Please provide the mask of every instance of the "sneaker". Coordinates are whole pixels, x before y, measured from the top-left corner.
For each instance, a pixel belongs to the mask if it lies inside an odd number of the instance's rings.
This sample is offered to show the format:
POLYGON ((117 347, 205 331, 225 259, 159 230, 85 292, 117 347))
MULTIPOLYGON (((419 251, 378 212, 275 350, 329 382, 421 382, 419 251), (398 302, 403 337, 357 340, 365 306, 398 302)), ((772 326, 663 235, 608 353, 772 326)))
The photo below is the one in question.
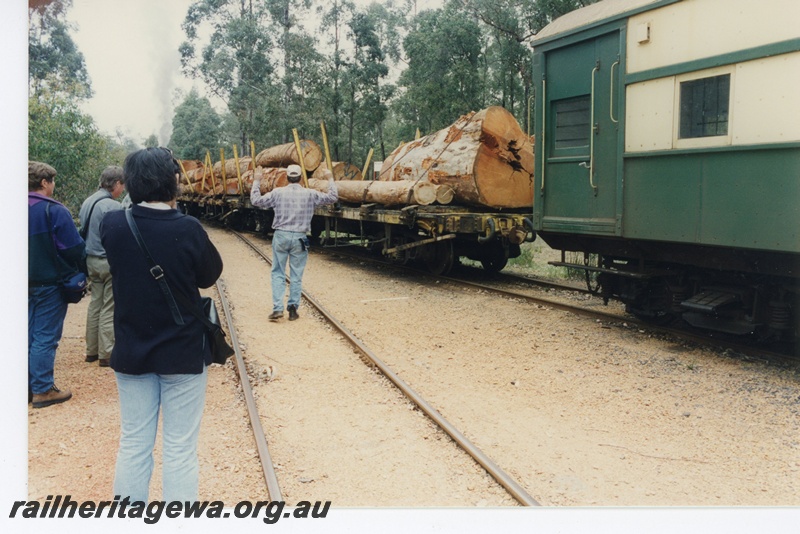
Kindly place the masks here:
POLYGON ((96 355, 87 355, 85 358, 85 362, 90 363, 92 363, 98 360, 98 356, 96 355))
POLYGON ((289 318, 288 316, 289 321, 293 321, 299 318, 296 305, 292 305, 288 306, 289 318))
POLYGON ((32 404, 33 408, 43 408, 55 404, 61 403, 68 400, 73 396, 69 390, 61 391, 54 384, 47 392, 40 394, 34 394, 32 398, 32 404))
POLYGON ((99 367, 110 367, 110 358, 107 358, 103 359, 99 359, 98 363, 99 367))
POLYGON ((268 319, 271 321, 276 321, 279 319, 283 317, 283 311, 274 311, 269 315, 268 319))

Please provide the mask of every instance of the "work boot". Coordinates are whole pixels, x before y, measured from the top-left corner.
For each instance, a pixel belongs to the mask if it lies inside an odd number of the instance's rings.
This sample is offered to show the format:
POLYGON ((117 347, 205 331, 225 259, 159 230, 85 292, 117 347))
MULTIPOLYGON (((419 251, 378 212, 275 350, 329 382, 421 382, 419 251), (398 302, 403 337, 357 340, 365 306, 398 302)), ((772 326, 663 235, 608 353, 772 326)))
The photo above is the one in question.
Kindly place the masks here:
POLYGON ((98 360, 98 356, 96 355, 87 355, 85 358, 85 362, 90 363, 92 363, 98 360))
POLYGON ((287 309, 288 309, 289 317, 288 316, 289 321, 293 321, 299 318, 296 305, 289 305, 287 309))
POLYGON ((101 367, 110 367, 110 358, 106 358, 104 359, 99 359, 98 362, 98 366, 101 367))
POLYGON ((34 394, 32 398, 32 404, 33 408, 43 408, 55 404, 61 403, 68 400, 73 396, 69 390, 61 391, 54 384, 47 392, 40 394, 34 394))
POLYGON ((268 319, 271 321, 276 321, 279 319, 283 317, 283 311, 274 311, 269 315, 268 319))

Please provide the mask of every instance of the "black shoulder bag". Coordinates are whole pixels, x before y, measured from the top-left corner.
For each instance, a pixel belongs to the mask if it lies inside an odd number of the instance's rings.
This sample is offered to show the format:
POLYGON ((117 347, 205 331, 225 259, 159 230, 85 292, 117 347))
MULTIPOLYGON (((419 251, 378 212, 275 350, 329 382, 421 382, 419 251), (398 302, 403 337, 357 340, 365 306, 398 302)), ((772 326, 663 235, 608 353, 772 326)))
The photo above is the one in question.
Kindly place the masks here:
MULTIPOLYGON (((220 323, 219 316, 214 301, 209 297, 201 297, 202 311, 195 306, 183 295, 179 292, 177 296, 178 301, 196 317, 205 327, 211 349, 213 363, 224 364, 229 356, 234 354, 234 349, 228 345, 220 323)), ((163 294, 170 308, 175 323, 182 326, 184 323, 170 289, 161 266, 155 263, 144 242, 132 215, 132 209, 126 209, 125 213, 128 224, 140 248, 151 266, 150 273, 158 283, 163 294)))
MULTIPOLYGON (((59 282, 62 296, 67 303, 78 303, 85 296, 87 289, 87 275, 78 268, 76 271, 71 273, 59 282)), ((45 210, 46 219, 52 247, 50 249, 54 261, 57 265, 61 265, 74 270, 74 267, 69 266, 65 260, 58 254, 53 236, 52 225, 50 213, 50 203, 48 200, 45 210)))

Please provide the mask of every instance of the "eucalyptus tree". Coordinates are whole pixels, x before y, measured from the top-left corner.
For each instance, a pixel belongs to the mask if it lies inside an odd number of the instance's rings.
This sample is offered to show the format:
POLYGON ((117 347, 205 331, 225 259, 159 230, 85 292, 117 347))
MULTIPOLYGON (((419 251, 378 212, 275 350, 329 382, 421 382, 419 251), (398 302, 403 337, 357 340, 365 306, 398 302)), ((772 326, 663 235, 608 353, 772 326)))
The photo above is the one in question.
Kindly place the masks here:
POLYGON ((49 163, 58 171, 59 185, 55 192, 56 198, 65 203, 75 214, 84 198, 96 189, 100 173, 107 164, 121 163, 122 151, 112 139, 100 133, 92 117, 81 111, 80 104, 92 95, 90 80, 82 54, 70 36, 71 27, 66 21, 66 14, 71 5, 71 0, 29 0, 29 38, 28 158, 49 163))
POLYGON ((207 152, 213 154, 221 145, 221 120, 207 98, 199 96, 198 92, 193 88, 180 104, 176 107, 172 121, 172 134, 168 145, 179 159, 188 159, 203 160, 207 152))
POLYGON ((84 57, 72 39, 69 33, 72 28, 65 19, 66 13, 72 4, 72 0, 29 0, 29 34, 28 43, 29 93, 35 96, 45 89, 55 93, 63 93, 71 98, 84 99, 92 96, 91 82, 85 64, 84 57))
POLYGON ((276 126, 281 133, 284 141, 290 140, 290 130, 296 126, 296 115, 303 112, 300 105, 304 100, 304 92, 308 87, 297 87, 298 78, 292 70, 299 64, 317 63, 321 56, 314 52, 313 57, 306 58, 302 56, 310 52, 309 41, 313 41, 313 37, 305 32, 303 23, 308 19, 308 14, 313 0, 263 0, 266 9, 270 14, 276 37, 276 52, 281 56, 278 62, 282 68, 280 103, 279 107, 274 110, 279 113, 271 119, 276 122, 276 126))
POLYGON ((365 11, 355 13, 350 23, 350 29, 354 42, 354 59, 348 70, 349 74, 348 79, 350 88, 347 107, 348 111, 348 145, 347 153, 350 160, 365 158, 369 147, 378 147, 377 157, 383 159, 387 156, 384 135, 384 123, 387 119, 389 99, 394 95, 395 87, 384 80, 389 76, 388 56, 397 57, 397 46, 393 38, 396 34, 396 29, 389 12, 385 6, 373 3, 365 11), (359 140, 354 142, 354 134, 359 140))
POLYGON ((99 132, 92 117, 82 112, 76 100, 63 94, 41 88, 36 95, 28 98, 28 159, 46 162, 58 171, 59 186, 55 192, 56 198, 66 204, 72 213, 76 214, 83 200, 96 188, 101 171, 107 165, 121 162, 124 155, 115 149, 116 143, 99 132))
POLYGON ((160 146, 160 144, 158 138, 155 134, 150 134, 143 142, 144 147, 147 148, 155 148, 160 146))
POLYGON ((532 94, 530 70, 531 48, 528 43, 543 27, 556 18, 566 13, 592 3, 598 0, 451 0, 453 5, 460 5, 462 9, 481 22, 489 41, 486 53, 486 59, 489 72, 490 85, 489 89, 493 100, 515 114, 527 129, 527 105, 532 94))
POLYGON ((275 92, 270 89, 273 84, 274 64, 270 56, 272 46, 270 24, 269 2, 254 0, 196 0, 190 5, 182 26, 187 38, 180 46, 181 62, 184 73, 191 77, 201 79, 210 92, 225 101, 229 110, 236 118, 239 128, 239 141, 245 148, 254 137, 268 135, 263 128, 269 118, 263 114, 268 107, 267 103, 275 92), (211 36, 199 52, 197 48, 207 29, 211 36))
POLYGON ((319 133, 319 121, 325 116, 327 108, 327 100, 326 95, 330 86, 330 81, 325 76, 325 68, 328 62, 327 58, 317 49, 317 44, 314 38, 306 32, 291 32, 287 37, 287 62, 288 68, 284 75, 285 86, 291 88, 286 109, 288 113, 287 120, 283 126, 285 134, 296 128, 302 137, 317 137, 319 133))
POLYGON ((417 127, 424 133, 439 129, 451 123, 461 115, 472 110, 476 111, 482 104, 483 81, 479 71, 482 47, 481 30, 475 21, 451 5, 443 9, 423 11, 416 18, 411 30, 402 42, 409 66, 401 73, 398 84, 403 89, 394 107, 404 128, 402 133, 410 137, 417 127))
POLYGON ((329 106, 322 118, 325 122, 330 145, 331 157, 338 162, 341 158, 343 141, 342 142, 341 113, 344 99, 342 85, 345 74, 345 69, 352 60, 346 52, 345 47, 348 43, 346 30, 355 10, 355 4, 348 0, 333 0, 329 3, 317 6, 316 12, 321 15, 321 24, 322 44, 330 50, 327 67, 324 74, 328 78, 329 84, 321 88, 321 95, 324 99, 324 105, 329 106))

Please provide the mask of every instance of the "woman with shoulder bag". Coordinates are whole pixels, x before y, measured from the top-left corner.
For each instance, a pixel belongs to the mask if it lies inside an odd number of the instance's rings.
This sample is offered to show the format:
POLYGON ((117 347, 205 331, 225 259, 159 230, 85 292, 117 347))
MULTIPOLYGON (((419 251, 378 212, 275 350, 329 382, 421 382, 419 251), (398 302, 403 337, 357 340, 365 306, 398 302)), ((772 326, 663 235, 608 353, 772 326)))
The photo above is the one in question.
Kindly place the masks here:
POLYGON ((182 300, 199 306, 201 298, 198 288, 209 288, 219 278, 223 267, 220 255, 197 220, 175 209, 178 186, 179 165, 167 148, 147 148, 127 155, 123 168, 125 181, 132 204, 131 209, 107 213, 101 224, 101 238, 113 279, 115 345, 112 352, 110 365, 115 372, 120 400, 121 434, 114 483, 114 495, 147 503, 153 464, 153 452, 160 411, 163 418, 163 501, 197 501, 198 483, 197 443, 205 399, 207 367, 211 362, 211 353, 204 325, 192 312, 165 295, 161 282, 167 282, 173 293, 180 293, 182 300), (158 268, 152 268, 132 231, 135 226, 158 268), (133 216, 130 225, 125 215, 133 216))

